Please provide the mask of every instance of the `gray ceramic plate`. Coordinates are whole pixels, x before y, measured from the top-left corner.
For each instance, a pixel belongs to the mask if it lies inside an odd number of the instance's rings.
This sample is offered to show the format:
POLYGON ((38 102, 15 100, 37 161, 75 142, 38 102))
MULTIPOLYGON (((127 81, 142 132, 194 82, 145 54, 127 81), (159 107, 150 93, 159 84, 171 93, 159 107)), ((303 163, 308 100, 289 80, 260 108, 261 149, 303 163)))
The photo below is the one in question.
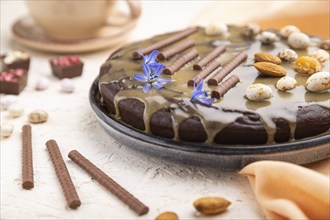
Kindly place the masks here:
POLYGON ((257 145, 223 145, 217 144, 211 145, 203 143, 191 143, 172 140, 146 134, 129 126, 118 122, 108 115, 106 110, 99 98, 100 98, 98 87, 98 77, 91 86, 89 97, 91 106, 98 120, 105 130, 114 138, 126 145, 144 153, 163 159, 186 164, 200 166, 209 166, 225 170, 238 170, 252 162, 262 160, 274 160, 285 161, 300 164, 304 164, 324 159, 330 156, 330 136, 329 134, 309 139, 281 144, 257 145))

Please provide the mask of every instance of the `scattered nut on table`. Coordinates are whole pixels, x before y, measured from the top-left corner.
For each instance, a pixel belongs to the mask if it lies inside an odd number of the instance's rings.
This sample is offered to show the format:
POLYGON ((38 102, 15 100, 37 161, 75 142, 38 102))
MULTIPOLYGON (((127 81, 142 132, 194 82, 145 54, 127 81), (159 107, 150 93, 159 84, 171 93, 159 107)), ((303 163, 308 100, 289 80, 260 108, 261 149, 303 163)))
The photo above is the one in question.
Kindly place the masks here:
POLYGON ((306 82, 306 89, 312 92, 321 92, 330 89, 330 73, 328 72, 318 72, 309 77, 306 82))
POLYGON ((290 46, 295 49, 305 49, 309 46, 310 42, 310 38, 305 34, 300 32, 294 32, 296 33, 292 33, 288 38, 288 42, 289 46, 290 46))
POLYGON ((193 206, 194 206, 196 210, 205 215, 214 215, 219 214, 225 211, 231 204, 232 203, 223 198, 219 197, 204 197, 194 201, 193 206))
POLYGON ((21 104, 17 103, 13 104, 8 107, 9 116, 14 117, 12 118, 16 118, 20 116, 24 113, 24 108, 21 104))
POLYGON ((272 97, 272 91, 270 87, 264 84, 258 83, 257 83, 249 86, 246 91, 246 98, 252 101, 262 101, 268 99, 272 97))
POLYGON ((228 34, 228 28, 226 24, 221 22, 213 22, 209 24, 205 29, 205 34, 208 35, 224 35, 228 34))
POLYGON ((298 58, 295 63, 295 69, 298 73, 307 74, 313 74, 317 72, 321 71, 322 67, 318 60, 312 57, 306 56, 302 56, 298 58))
POLYGON ((286 62, 294 62, 298 57, 298 55, 294 50, 286 48, 284 49, 283 49, 278 53, 278 57, 282 60, 286 62))
POLYGON ((1 123, 0 127, 1 137, 4 138, 8 138, 13 133, 14 127, 12 124, 8 123, 4 122, 6 123, 1 123))
POLYGON ((45 90, 49 87, 50 83, 50 80, 48 78, 44 77, 43 77, 39 79, 38 80, 36 83, 35 89, 40 91, 45 90))
POLYGON ((19 98, 15 95, 6 95, 2 97, 1 96, 0 102, 1 100, 1 108, 2 110, 6 110, 10 107, 9 106, 15 103, 17 103, 18 99, 19 98))
POLYGON ((260 34, 259 39, 260 40, 262 44, 272 44, 278 41, 279 41, 279 40, 276 34, 268 31, 264 31, 260 34))
POLYGON ((72 80, 68 78, 65 78, 61 80, 61 87, 62 91, 67 93, 71 93, 75 90, 75 86, 73 81, 72 80))
POLYGON ((179 218, 177 214, 173 212, 164 212, 160 214, 154 219, 157 220, 179 220, 179 218))
POLYGON ((329 53, 326 51, 322 49, 320 49, 316 51, 311 54, 310 53, 310 57, 312 57, 318 60, 320 64, 322 64, 328 61, 330 56, 329 57, 329 53))
POLYGON ((299 28, 293 25, 287 25, 283 27, 279 30, 280 35, 284 38, 288 38, 292 33, 301 32, 299 28))
POLYGON ((297 85, 297 81, 294 78, 286 76, 281 78, 277 81, 276 86, 276 87, 278 90, 285 91, 294 89, 297 85))
POLYGON ((28 117, 28 121, 31 123, 43 123, 47 121, 48 119, 48 113, 46 111, 42 110, 35 110, 30 113, 29 113, 28 117))

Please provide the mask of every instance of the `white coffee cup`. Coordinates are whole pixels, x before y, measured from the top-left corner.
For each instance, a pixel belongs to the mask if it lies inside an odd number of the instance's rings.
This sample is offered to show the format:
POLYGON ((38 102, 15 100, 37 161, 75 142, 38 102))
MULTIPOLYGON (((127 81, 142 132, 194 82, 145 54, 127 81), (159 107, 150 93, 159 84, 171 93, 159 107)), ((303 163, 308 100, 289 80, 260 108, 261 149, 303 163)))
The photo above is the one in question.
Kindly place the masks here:
MULTIPOLYGON (((31 15, 35 21, 46 33, 51 38, 68 40, 89 38, 97 35, 98 31, 103 27, 108 19, 111 18, 111 13, 117 0, 42 0, 44 1, 36 0, 26 0, 27 5, 31 15)), ((130 9, 132 18, 136 18, 140 16, 141 12, 141 6, 140 1, 126 0, 130 9)))

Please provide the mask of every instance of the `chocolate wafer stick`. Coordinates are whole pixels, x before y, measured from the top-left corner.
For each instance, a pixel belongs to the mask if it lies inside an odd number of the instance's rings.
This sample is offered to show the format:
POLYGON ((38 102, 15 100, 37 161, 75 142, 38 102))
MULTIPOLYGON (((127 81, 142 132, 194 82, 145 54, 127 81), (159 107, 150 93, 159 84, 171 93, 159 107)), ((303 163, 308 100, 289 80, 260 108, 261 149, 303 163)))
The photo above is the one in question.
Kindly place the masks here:
MULTIPOLYGON (((157 50, 169 45, 182 39, 198 31, 198 28, 196 27, 192 27, 178 33, 171 36, 163 40, 157 42, 145 48, 142 48, 141 50, 142 54, 148 54, 154 50, 157 50)), ((140 53, 138 51, 134 51, 132 55, 134 59, 139 59, 142 57, 140 53)))
POLYGON ((22 127, 22 187, 25 189, 30 189, 34 187, 33 166, 32 144, 32 141, 31 126, 27 124, 22 127))
POLYGON ((226 46, 224 45, 220 45, 217 47, 200 60, 199 62, 193 65, 193 69, 196 70, 202 70, 206 65, 217 57, 222 53, 226 51, 226 46))
POLYGON ((194 46, 195 44, 195 42, 194 41, 189 39, 177 44, 172 47, 165 50, 159 53, 157 56, 158 61, 163 61, 173 56, 174 55, 179 53, 189 48, 194 46))
POLYGON ((211 96, 212 98, 216 98, 218 99, 222 97, 232 88, 236 86, 236 84, 241 80, 235 75, 233 75, 228 78, 228 79, 223 82, 218 86, 217 85, 216 89, 211 92, 211 96))
POLYGON ((221 69, 218 71, 214 77, 208 80, 208 85, 216 85, 220 82, 231 72, 243 62, 247 57, 247 53, 246 51, 242 51, 237 55, 227 64, 221 69))
POLYGON ((220 66, 222 65, 218 62, 219 61, 214 60, 212 61, 210 61, 212 62, 196 76, 195 79, 193 79, 189 80, 187 84, 189 85, 187 86, 194 86, 194 83, 198 84, 201 80, 206 78, 209 75, 216 69, 220 66))
POLYGON ((97 181, 113 194, 127 205, 139 215, 143 215, 147 213, 150 209, 132 195, 123 188, 111 178, 102 171, 83 156, 77 151, 73 149, 68 155, 69 158, 84 170, 94 179, 97 181))
POLYGON ((173 74, 183 66, 192 60, 196 57, 198 56, 198 51, 194 48, 193 48, 183 55, 176 60, 171 64, 167 68, 163 69, 163 73, 166 74, 173 74))
POLYGON ((67 168, 65 164, 58 146, 55 140, 50 140, 46 142, 46 144, 47 148, 56 172, 57 177, 60 183, 66 199, 67 203, 70 208, 74 209, 78 208, 81 204, 81 202, 74 186, 67 168))

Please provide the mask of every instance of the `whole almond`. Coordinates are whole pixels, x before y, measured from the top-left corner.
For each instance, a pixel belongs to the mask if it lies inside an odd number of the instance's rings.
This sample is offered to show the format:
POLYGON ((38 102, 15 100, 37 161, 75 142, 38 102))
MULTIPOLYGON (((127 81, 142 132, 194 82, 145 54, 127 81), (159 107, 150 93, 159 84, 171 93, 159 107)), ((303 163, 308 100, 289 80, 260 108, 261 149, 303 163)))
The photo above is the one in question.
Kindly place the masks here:
POLYGON ((176 213, 172 212, 164 212, 160 214, 154 219, 157 220, 179 220, 178 215, 176 213))
POLYGON ((255 63, 256 62, 268 62, 273 63, 278 65, 281 64, 281 60, 280 58, 269 53, 259 52, 261 53, 256 53, 254 56, 255 63))
POLYGON ((232 203, 223 198, 219 197, 204 197, 194 201, 193 206, 194 206, 196 210, 205 215, 215 215, 224 212, 231 204, 232 203))
POLYGON ((273 63, 267 62, 258 62, 254 64, 254 66, 260 73, 260 75, 275 77, 281 77, 286 75, 286 69, 281 66, 277 65, 273 63))

